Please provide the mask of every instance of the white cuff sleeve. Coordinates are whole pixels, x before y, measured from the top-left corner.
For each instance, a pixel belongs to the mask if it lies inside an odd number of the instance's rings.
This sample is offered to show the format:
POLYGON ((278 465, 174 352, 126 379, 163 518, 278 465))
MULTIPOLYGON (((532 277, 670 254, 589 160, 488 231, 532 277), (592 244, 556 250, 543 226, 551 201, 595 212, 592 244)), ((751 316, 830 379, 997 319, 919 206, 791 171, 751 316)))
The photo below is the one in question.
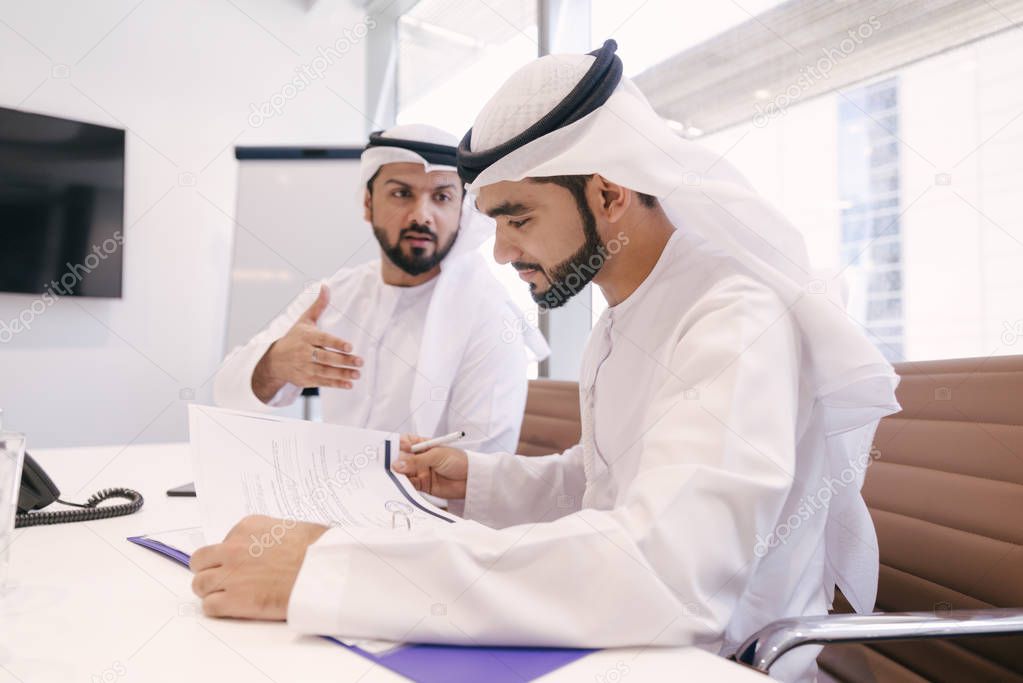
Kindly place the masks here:
POLYGON ((466 493, 462 515, 463 519, 471 519, 490 527, 495 527, 491 506, 493 499, 492 491, 494 472, 500 458, 510 456, 487 454, 471 451, 466 451, 468 460, 468 471, 466 493))
POLYGON ((487 454, 468 451, 468 475, 464 519, 471 519, 491 528, 498 529, 517 524, 552 521, 580 509, 585 487, 585 475, 581 461, 582 448, 577 445, 560 454, 533 457, 505 454, 487 454))
POLYGON ((344 630, 343 625, 339 623, 344 599, 343 595, 350 561, 350 554, 336 547, 350 542, 352 536, 344 530, 336 527, 328 530, 308 548, 290 597, 287 613, 287 621, 290 628, 305 634, 330 635, 341 634, 344 630))

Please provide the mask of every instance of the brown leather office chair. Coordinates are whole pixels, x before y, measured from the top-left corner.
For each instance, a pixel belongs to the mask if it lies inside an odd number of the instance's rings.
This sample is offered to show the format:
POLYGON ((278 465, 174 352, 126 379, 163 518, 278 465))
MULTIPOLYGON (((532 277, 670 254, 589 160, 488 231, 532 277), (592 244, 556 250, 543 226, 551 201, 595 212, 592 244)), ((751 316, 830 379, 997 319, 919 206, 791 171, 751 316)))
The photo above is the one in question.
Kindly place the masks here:
MULTIPOLYGON (((747 661, 766 671, 783 650, 806 643, 827 643, 820 657, 821 680, 854 683, 903 683, 981 681, 1023 681, 1023 537, 1023 356, 902 363, 895 366, 902 379, 897 394, 903 411, 882 420, 874 442, 878 457, 869 468, 863 492, 878 533, 881 561, 877 608, 884 615, 841 615, 849 607, 839 595, 834 616, 779 621, 751 636, 746 649, 747 661), (962 633, 985 633, 986 637, 963 637, 962 633)), ((520 454, 538 455, 560 451, 577 442, 579 435, 578 389, 574 382, 532 381, 520 441, 520 454)))
MULTIPOLYGON (((901 683, 982 681, 1023 682, 1023 550, 1023 356, 902 363, 895 366, 902 379, 896 394, 904 410, 881 421, 874 444, 879 456, 869 467, 863 492, 878 534, 881 562, 876 610, 883 613, 920 612, 922 616, 897 626, 892 619, 863 629, 890 628, 888 636, 875 636, 858 643, 827 645, 819 658, 823 681, 901 683), (1013 636, 961 637, 958 633, 1000 631, 1013 636), (920 636, 927 629, 927 640, 883 641, 881 637, 920 636)), ((848 611, 848 604, 839 599, 835 611, 848 611)))
POLYGON ((517 454, 533 456, 559 453, 579 442, 581 431, 581 425, 578 382, 548 380, 530 380, 517 454))

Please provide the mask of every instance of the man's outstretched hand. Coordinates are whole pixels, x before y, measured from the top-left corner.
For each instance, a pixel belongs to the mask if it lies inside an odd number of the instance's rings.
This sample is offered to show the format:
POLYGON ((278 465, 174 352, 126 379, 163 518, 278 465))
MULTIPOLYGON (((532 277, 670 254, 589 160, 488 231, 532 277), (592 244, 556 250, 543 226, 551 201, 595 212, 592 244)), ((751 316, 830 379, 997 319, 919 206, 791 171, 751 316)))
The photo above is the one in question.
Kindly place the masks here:
POLYGON ((253 515, 244 518, 228 533, 223 542, 201 548, 191 556, 190 567, 195 575, 192 584, 193 591, 202 599, 204 613, 209 616, 281 621, 286 619, 288 603, 307 548, 328 529, 323 525, 253 515))
POLYGON ((319 329, 318 324, 319 319, 329 305, 330 291, 322 284, 317 298, 297 320, 287 333, 270 346, 253 370, 251 385, 254 394, 264 403, 268 403, 287 382, 299 387, 312 387, 344 389, 352 389, 356 380, 361 376, 359 368, 363 365, 363 360, 354 354, 350 343, 319 329))

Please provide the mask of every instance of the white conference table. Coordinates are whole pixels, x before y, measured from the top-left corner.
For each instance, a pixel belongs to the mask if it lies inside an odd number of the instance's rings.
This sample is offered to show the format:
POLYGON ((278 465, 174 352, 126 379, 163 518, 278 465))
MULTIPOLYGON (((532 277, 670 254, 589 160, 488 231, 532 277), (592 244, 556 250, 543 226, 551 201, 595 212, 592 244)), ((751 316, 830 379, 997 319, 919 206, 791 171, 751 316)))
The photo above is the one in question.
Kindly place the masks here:
MULTIPOLYGON (((171 560, 126 541, 126 537, 199 525, 195 498, 168 498, 166 489, 192 480, 186 443, 30 451, 61 490, 63 499, 81 503, 101 488, 128 487, 142 492, 146 505, 135 515, 91 522, 17 529, 11 546, 9 592, 0 602, 0 682, 72 681, 197 683, 203 681, 359 681, 363 683, 407 680, 385 668, 322 638, 297 635, 283 623, 250 622, 206 618, 190 589, 191 573, 171 560)), ((545 681, 714 681, 718 683, 765 681, 764 676, 696 648, 601 650, 539 679, 545 681)))

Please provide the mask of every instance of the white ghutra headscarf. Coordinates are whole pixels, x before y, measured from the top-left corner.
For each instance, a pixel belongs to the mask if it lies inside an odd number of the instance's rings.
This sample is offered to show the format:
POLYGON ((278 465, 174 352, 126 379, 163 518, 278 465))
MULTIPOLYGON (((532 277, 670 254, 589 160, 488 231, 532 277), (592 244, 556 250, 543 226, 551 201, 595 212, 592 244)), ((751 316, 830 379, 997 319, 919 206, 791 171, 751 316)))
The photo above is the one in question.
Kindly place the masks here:
POLYGON ((825 540, 829 597, 836 583, 858 612, 871 611, 877 594, 878 552, 874 528, 860 492, 871 442, 880 418, 900 409, 893 392, 899 380, 890 364, 843 311, 837 287, 826 288, 812 275, 802 235, 723 158, 673 132, 631 81, 623 76, 614 41, 607 41, 602 48, 588 55, 550 55, 536 60, 516 72, 488 102, 459 146, 458 169, 473 195, 486 185, 534 177, 599 174, 613 183, 657 197, 672 224, 705 241, 711 249, 730 257, 753 276, 773 289, 790 308, 802 340, 801 374, 814 395, 810 421, 819 421, 825 435, 825 453, 798 453, 801 458, 826 457, 829 477, 857 475, 830 500, 825 540))

